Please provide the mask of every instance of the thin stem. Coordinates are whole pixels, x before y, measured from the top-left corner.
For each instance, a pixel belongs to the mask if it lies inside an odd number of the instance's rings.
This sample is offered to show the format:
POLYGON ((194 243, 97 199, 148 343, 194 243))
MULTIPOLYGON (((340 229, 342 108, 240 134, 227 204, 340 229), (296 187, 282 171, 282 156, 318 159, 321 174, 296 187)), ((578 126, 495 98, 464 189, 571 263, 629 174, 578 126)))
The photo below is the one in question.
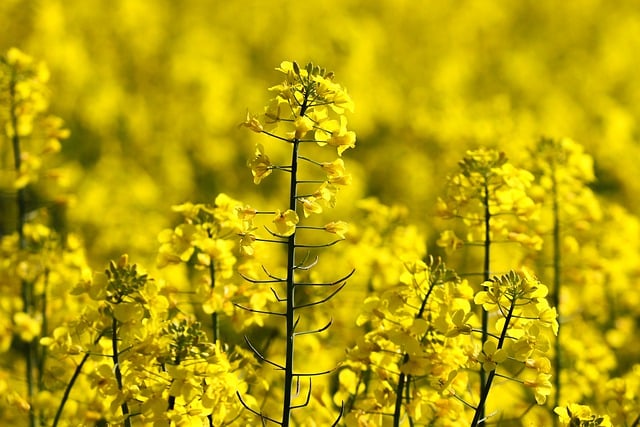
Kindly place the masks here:
MULTIPOLYGON (((89 358, 91 354, 89 351, 86 351, 83 357, 80 362, 77 366, 70 380, 65 389, 54 419, 52 427, 56 427, 59 421, 66 403, 68 400, 71 391, 75 383, 81 372, 84 365, 89 358)), ((98 335, 98 336, 94 342, 94 345, 98 343, 100 339, 104 336, 104 331, 98 335)))
MULTIPOLYGON (((294 348, 295 326, 295 266, 296 234, 295 232, 287 239, 287 267, 286 290, 286 343, 285 366, 284 394, 282 416, 282 426, 286 427, 289 425, 291 409, 292 392, 294 376, 294 348)), ((299 142, 295 139, 292 150, 289 209, 295 211, 297 207, 297 182, 298 160, 299 142)), ((302 117, 305 111, 303 107, 300 114, 302 117)))
MULTIPOLYGON (((219 335, 219 325, 218 312, 214 310, 211 315, 212 325, 212 341, 214 344, 217 343, 219 335)), ((209 271, 211 283, 211 292, 213 292, 215 287, 215 278, 216 280, 215 271, 215 267, 213 258, 210 258, 209 271)))
MULTIPOLYGON (((473 419, 471 425, 472 427, 485 425, 485 406, 493 380, 496 375, 496 371, 495 369, 489 372, 485 386, 482 393, 473 419)), ((509 310, 506 316, 503 328, 496 348, 499 350, 503 348, 504 342, 507 336, 507 331, 514 311, 516 306, 516 299, 515 296, 510 305, 509 310)))
MULTIPOLYGON (((491 243, 490 228, 491 214, 489 206, 489 195, 488 180, 485 176, 483 192, 484 222, 485 235, 484 238, 484 254, 483 277, 484 281, 490 280, 490 255, 491 243)), ((482 308, 482 347, 487 342, 489 334, 488 331, 488 311, 482 308)), ((480 366, 480 396, 487 396, 489 383, 486 376, 487 374, 483 367, 484 366, 480 366)), ((484 426, 485 410, 485 400, 481 398, 476 413, 478 419, 482 420, 480 425, 484 426)), ((475 423, 471 425, 475 426, 475 423)))
MULTIPOLYGON (((396 397, 393 420, 393 426, 398 427, 400 424, 403 393, 406 389, 407 400, 410 400, 409 392, 410 390, 410 382, 411 376, 400 372, 398 383, 396 390, 396 397)), ((435 286, 435 283, 431 282, 427 293, 423 299, 419 308, 415 316, 416 320, 422 317, 426 308, 429 297, 435 286)), ((400 367, 401 367, 408 362, 410 357, 408 353, 405 353, 400 367)), ((410 423, 412 423, 411 417, 409 419, 410 423)))
MULTIPOLYGON (((112 359, 114 366, 114 371, 119 390, 122 390, 123 386, 122 379, 122 375, 119 362, 118 344, 117 329, 118 323, 115 317, 112 320, 112 359)), ((129 417, 129 407, 125 399, 121 405, 124 418, 124 423, 125 427, 131 427, 131 421, 129 417)))
MULTIPOLYGON (((17 175, 20 174, 22 159, 20 140, 18 133, 18 125, 16 92, 17 76, 16 70, 12 68, 10 73, 9 90, 9 102, 11 126, 13 130, 12 138, 12 142, 14 158, 14 166, 17 175)), ((17 191, 17 211, 16 226, 19 239, 18 246, 20 251, 26 250, 26 241, 24 233, 24 227, 26 220, 26 200, 25 189, 22 185, 17 191)), ((28 401, 32 403, 34 394, 34 369, 36 352, 35 343, 32 341, 26 343, 24 354, 26 365, 26 377, 28 401)), ((21 281, 21 294, 24 312, 28 314, 32 314, 33 298, 33 290, 32 283, 23 279, 21 281)), ((29 415, 29 427, 36 427, 36 418, 34 410, 30 408, 29 415)))
MULTIPOLYGON (((396 396, 395 407, 393 417, 393 427, 399 427, 400 425, 403 393, 405 386, 406 376, 404 373, 400 372, 398 383, 396 390, 396 396)), ((401 366, 408 362, 409 358, 409 354, 405 352, 402 362, 401 366)))
MULTIPOLYGON (((176 396, 169 394, 168 399, 167 410, 169 411, 174 409, 175 405, 176 396)), ((177 367, 180 363, 180 357, 176 356, 175 360, 173 362, 177 367)), ((175 381, 175 379, 174 377, 171 381, 172 386, 175 381)))
MULTIPOLYGON (((43 276, 43 287, 41 307, 42 327, 41 326, 40 338, 48 335, 48 322, 47 309, 48 301, 47 296, 49 284, 50 271, 46 267, 43 276)), ((37 373, 38 375, 37 386, 39 390, 45 389, 44 380, 45 367, 48 351, 48 347, 44 346, 40 346, 36 349, 37 353, 36 357, 37 361, 37 373)), ((44 413, 40 413, 40 425, 42 426, 46 424, 44 416, 44 413)))
MULTIPOLYGON (((555 167, 552 166, 552 172, 551 176, 552 182, 552 188, 553 218, 554 222, 553 227, 553 281, 552 304, 556 309, 558 318, 560 318, 560 298, 561 264, 560 231, 560 219, 557 180, 555 167)), ((553 407, 558 407, 561 395, 561 383, 560 379, 561 363, 561 351, 560 334, 561 326, 559 325, 558 333, 555 340, 554 345, 555 352, 554 359, 554 380, 555 394, 553 407)), ((553 416, 554 426, 558 425, 558 418, 553 416)))

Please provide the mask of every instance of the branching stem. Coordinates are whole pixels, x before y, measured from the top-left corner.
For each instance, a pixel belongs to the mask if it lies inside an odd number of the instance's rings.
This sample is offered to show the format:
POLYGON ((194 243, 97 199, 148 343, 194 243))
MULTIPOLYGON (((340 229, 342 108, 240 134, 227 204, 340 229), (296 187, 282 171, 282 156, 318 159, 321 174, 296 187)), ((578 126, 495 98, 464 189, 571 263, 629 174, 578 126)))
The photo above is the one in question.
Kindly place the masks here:
MULTIPOLYGON (((121 392, 123 388, 122 375, 119 362, 118 339, 117 331, 118 325, 117 319, 113 316, 112 323, 112 359, 114 366, 114 371, 118 387, 121 392)), ((128 405, 125 399, 121 405, 122 410, 124 418, 124 427, 131 427, 131 421, 129 415, 129 410, 128 405)))
MULTIPOLYGON (((485 406, 493 380, 497 374, 495 369, 488 373, 487 381, 484 387, 471 425, 473 427, 485 425, 485 406)), ((516 305, 517 298, 514 296, 513 300, 512 300, 507 314, 505 320, 497 346, 498 350, 502 349, 507 335, 507 333, 516 305)))

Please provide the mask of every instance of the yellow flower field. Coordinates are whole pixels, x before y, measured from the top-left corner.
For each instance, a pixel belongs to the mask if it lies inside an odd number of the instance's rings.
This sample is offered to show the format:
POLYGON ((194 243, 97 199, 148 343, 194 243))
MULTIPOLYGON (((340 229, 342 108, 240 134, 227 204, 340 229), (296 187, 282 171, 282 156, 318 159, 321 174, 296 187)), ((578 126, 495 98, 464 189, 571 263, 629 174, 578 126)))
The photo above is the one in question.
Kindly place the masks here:
POLYGON ((10 426, 254 426, 640 426, 640 218, 640 80, 637 76, 640 41, 640 6, 633 0, 519 1, 334 1, 295 3, 281 1, 7 0, 0 2, 0 338, 0 424, 10 426))

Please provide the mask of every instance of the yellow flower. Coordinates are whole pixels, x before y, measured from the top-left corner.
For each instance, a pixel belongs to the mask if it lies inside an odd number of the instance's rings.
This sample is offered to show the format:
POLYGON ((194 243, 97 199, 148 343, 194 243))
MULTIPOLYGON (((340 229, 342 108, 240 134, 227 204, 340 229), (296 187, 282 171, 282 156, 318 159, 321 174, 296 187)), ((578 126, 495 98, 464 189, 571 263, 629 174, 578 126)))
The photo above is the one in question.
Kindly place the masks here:
POLYGON ((288 76, 292 74, 298 74, 302 76, 307 76, 307 72, 304 68, 300 69, 296 63, 294 66, 294 62, 290 61, 282 61, 279 67, 276 67, 276 70, 288 75, 288 76))
POLYGON ((313 197, 318 200, 322 200, 327 203, 327 205, 331 207, 335 207, 336 201, 336 196, 338 188, 334 185, 327 182, 325 182, 313 193, 313 197))
POLYGON ((613 427, 608 415, 600 416, 593 414, 591 409, 589 406, 572 403, 565 407, 557 407, 553 410, 559 417, 561 425, 569 427, 586 425, 604 427, 613 427))
POLYGON ((264 129, 257 116, 253 115, 248 111, 247 110, 247 114, 245 122, 241 123, 240 126, 244 126, 257 133, 261 133, 264 129))
POLYGON ((348 224, 343 221, 337 221, 328 223, 323 227, 326 231, 337 235, 341 239, 345 239, 345 235, 348 231, 348 224))
POLYGON ((296 139, 300 139, 304 137, 309 131, 313 129, 314 125, 313 121, 309 118, 305 116, 301 117, 297 117, 294 122, 295 131, 293 137, 296 139))
POLYGON ((464 246, 464 241, 457 236, 454 231, 450 230, 446 230, 441 233, 440 237, 437 241, 436 244, 441 247, 444 247, 446 252, 450 253, 464 246))
POLYGON ((484 370, 488 372, 496 369, 498 364, 503 362, 507 359, 508 355, 506 351, 502 349, 497 349, 497 343, 492 340, 487 340, 483 346, 483 352, 478 355, 478 361, 482 362, 484 370))
POLYGON ((350 185, 352 181, 352 177, 351 174, 347 174, 344 162, 341 158, 339 158, 332 162, 324 162, 320 164, 322 168, 327 174, 328 182, 339 185, 350 185))
POLYGON ((254 157, 253 159, 249 161, 248 165, 251 169, 255 184, 258 184, 272 172, 272 166, 268 156, 264 153, 264 149, 262 144, 257 144, 256 147, 254 157))
POLYGON ((324 162, 320 164, 322 168, 327 174, 328 178, 335 176, 340 176, 345 174, 346 170, 343 159, 339 158, 331 162, 324 162))
POLYGON ((240 249, 241 253, 251 256, 255 253, 253 246, 256 240, 256 236, 250 232, 246 232, 241 235, 240 245, 240 249))
POLYGON ((530 358, 525 361, 525 366, 528 368, 535 369, 539 372, 547 374, 551 372, 551 363, 548 358, 544 357, 538 357, 534 358, 530 358))
POLYGON ((355 147, 356 136, 355 132, 346 130, 347 121, 345 116, 340 116, 340 121, 334 120, 329 120, 323 123, 323 128, 316 131, 315 136, 318 145, 323 146, 328 144, 337 147, 338 154, 340 157, 346 149, 355 147))
POLYGON ((352 181, 352 176, 351 174, 347 174, 345 175, 341 175, 339 176, 337 175, 329 178, 329 183, 337 185, 345 185, 343 186, 351 185, 352 181))
POLYGON ((299 221, 299 218, 296 212, 290 209, 283 212, 277 211, 275 218, 273 221, 276 227, 278 234, 282 236, 289 236, 293 234, 299 221))
POLYGON ((311 196, 304 198, 299 198, 299 200, 302 204, 303 208, 303 211, 305 218, 310 216, 313 213, 322 213, 323 210, 320 204, 316 201, 316 197, 311 196))
POLYGON ((527 387, 534 388, 534 393, 537 403, 541 405, 545 403, 547 398, 550 394, 552 389, 552 385, 550 381, 551 376, 552 375, 540 372, 535 379, 531 380, 526 380, 522 383, 527 387))
POLYGON ((346 117, 342 116, 340 118, 340 125, 339 129, 333 131, 331 137, 327 141, 328 144, 337 147, 337 153, 341 156, 344 151, 348 148, 355 148, 356 134, 352 131, 347 131, 346 126, 346 117))
POLYGON ((41 320, 33 317, 26 313, 22 312, 18 312, 13 315, 14 325, 14 329, 15 333, 19 335, 21 339, 26 342, 31 342, 34 338, 40 334, 41 330, 41 320))
MULTIPOLYGON (((473 314, 474 313, 470 312, 465 313, 463 309, 457 309, 451 316, 451 321, 453 324, 453 328, 447 331, 446 334, 447 337, 452 338, 462 334, 468 335, 472 332, 473 328, 468 322, 473 314)), ((445 325, 440 324, 440 328, 441 327, 445 325)))
POLYGON ((239 219, 243 221, 249 222, 253 220, 257 214, 257 210, 249 205, 245 205, 244 207, 236 207, 236 213, 239 219))
POLYGON ((33 63, 33 58, 23 52, 17 48, 13 47, 8 50, 6 57, 8 64, 16 67, 17 68, 25 68, 33 63))

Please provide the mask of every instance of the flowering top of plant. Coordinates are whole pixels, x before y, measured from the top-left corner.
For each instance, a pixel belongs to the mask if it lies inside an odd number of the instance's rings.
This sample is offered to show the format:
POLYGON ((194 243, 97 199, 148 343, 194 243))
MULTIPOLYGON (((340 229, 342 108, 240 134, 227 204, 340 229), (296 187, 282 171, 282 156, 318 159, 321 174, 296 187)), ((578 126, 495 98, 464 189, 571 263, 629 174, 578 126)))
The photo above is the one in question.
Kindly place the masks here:
POLYGON ((0 57, 0 97, 8 99, 9 109, 9 117, 4 117, 6 109, 0 114, 0 118, 5 123, 4 130, 5 135, 16 143, 22 139, 29 139, 29 143, 21 147, 21 152, 16 165, 19 173, 13 184, 14 188, 20 189, 37 180, 42 174, 42 156, 59 152, 61 148, 60 140, 68 138, 70 133, 68 129, 64 129, 62 118, 46 114, 49 104, 49 92, 46 86, 49 79, 49 72, 47 66, 42 62, 36 62, 33 58, 16 48, 10 48, 5 56, 0 57))
POLYGON ((466 239, 458 237, 453 230, 445 230, 438 241, 439 245, 450 251, 457 249, 467 243, 490 240, 494 241, 505 240, 514 241, 537 250, 543 245, 541 237, 530 232, 523 223, 536 218, 540 208, 527 193, 535 177, 529 171, 516 167, 508 161, 505 153, 490 149, 469 150, 459 164, 461 170, 448 178, 446 198, 438 198, 437 205, 438 214, 445 219, 457 218, 462 220, 467 227, 466 239))
POLYGON ((286 75, 283 82, 268 89, 275 94, 261 115, 247 114, 244 126, 255 132, 263 134, 278 142, 287 143, 290 150, 290 163, 274 165, 263 144, 257 144, 253 158, 248 161, 255 184, 259 184, 276 170, 289 175, 289 194, 287 207, 259 210, 246 206, 237 211, 242 221, 240 251, 248 256, 259 255, 262 249, 254 248, 254 243, 258 242, 262 245, 281 245, 286 248, 286 274, 276 275, 263 265, 264 280, 251 275, 242 275, 247 282, 255 284, 276 284, 271 289, 276 301, 274 310, 259 310, 238 304, 240 308, 263 315, 283 318, 286 337, 285 363, 281 364, 260 353, 247 338, 248 344, 259 359, 280 369, 284 373, 283 394, 281 418, 277 420, 264 412, 255 410, 240 398, 245 408, 261 418, 285 427, 289 425, 291 411, 308 406, 311 393, 311 380, 308 387, 306 403, 295 404, 296 395, 300 394, 300 377, 310 378, 327 372, 300 373, 294 365, 295 336, 321 333, 330 327, 331 321, 324 326, 300 332, 303 327, 298 310, 325 304, 342 289, 354 271, 339 278, 324 282, 309 271, 318 264, 319 258, 309 261, 312 252, 335 244, 346 237, 348 226, 344 221, 333 221, 323 224, 307 224, 305 220, 323 212, 324 206, 334 207, 337 193, 340 188, 351 184, 352 176, 348 174, 341 156, 346 149, 355 147, 355 133, 347 129, 346 110, 353 111, 353 103, 344 89, 333 81, 333 73, 309 63, 303 69, 295 62, 283 61, 276 70, 286 75), (328 294, 311 302, 302 302, 295 292, 310 287, 329 290, 328 294), (330 146, 336 148, 339 157, 332 161, 311 158, 318 155, 313 143, 321 147, 330 146), (262 224, 269 236, 261 237, 258 233, 259 227, 253 223, 258 215, 271 215, 271 224, 262 224), (310 236, 317 232, 329 233, 335 236, 331 242, 317 243, 310 236))
MULTIPOLYGON (((356 139, 355 132, 347 130, 347 120, 344 114, 345 110, 353 111, 354 104, 344 88, 333 81, 334 74, 310 63, 303 69, 295 62, 285 61, 276 69, 286 75, 284 82, 269 89, 276 94, 260 117, 249 114, 243 125, 258 133, 265 133, 286 141, 296 140, 316 143, 321 146, 329 145, 336 147, 339 156, 348 148, 354 148, 356 139)), ((261 149, 254 160, 252 168, 255 177, 265 175, 265 168, 269 168, 268 158, 261 149)))

